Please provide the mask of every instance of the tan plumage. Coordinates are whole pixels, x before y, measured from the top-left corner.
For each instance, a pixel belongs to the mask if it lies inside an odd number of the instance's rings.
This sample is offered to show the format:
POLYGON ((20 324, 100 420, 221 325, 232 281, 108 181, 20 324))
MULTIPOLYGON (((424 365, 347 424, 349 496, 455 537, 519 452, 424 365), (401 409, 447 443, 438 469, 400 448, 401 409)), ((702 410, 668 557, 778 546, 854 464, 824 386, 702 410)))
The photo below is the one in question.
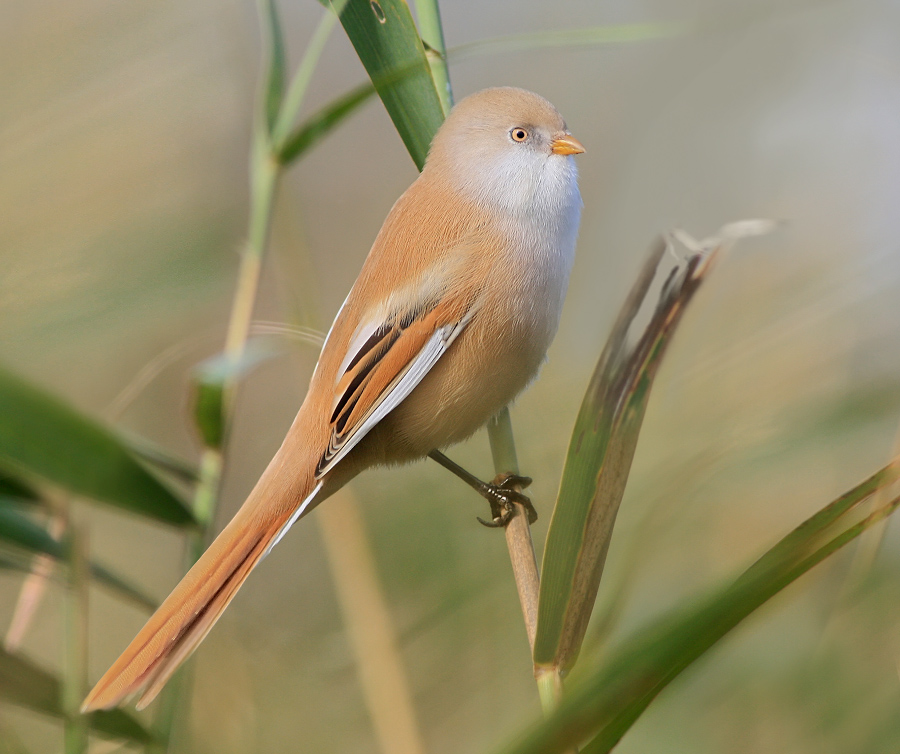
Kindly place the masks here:
POLYGON ((436 136, 423 172, 392 208, 326 340, 306 398, 283 443, 241 509, 93 689, 83 704, 84 711, 111 707, 140 692, 139 707, 149 704, 171 675, 201 642, 251 571, 291 524, 361 471, 371 465, 409 461, 466 438, 519 393, 536 374, 556 329, 572 259, 581 203, 572 155, 584 150, 549 102, 525 90, 501 88, 482 91, 458 103, 436 136))

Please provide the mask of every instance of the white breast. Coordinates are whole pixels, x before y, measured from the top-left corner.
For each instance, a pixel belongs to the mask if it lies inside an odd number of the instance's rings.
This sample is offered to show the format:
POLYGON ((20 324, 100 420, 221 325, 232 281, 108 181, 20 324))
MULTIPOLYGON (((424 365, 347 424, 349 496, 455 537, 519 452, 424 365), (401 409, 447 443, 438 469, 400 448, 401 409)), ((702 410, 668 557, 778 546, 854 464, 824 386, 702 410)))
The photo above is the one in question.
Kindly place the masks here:
POLYGON ((509 246, 514 258, 508 262, 517 267, 522 286, 519 296, 522 306, 521 316, 529 318, 533 323, 535 339, 547 347, 555 334, 573 263, 582 204, 577 184, 577 171, 572 157, 551 156, 527 172, 518 168, 518 189, 513 183, 513 176, 499 208, 506 216, 507 231, 515 241, 509 246))

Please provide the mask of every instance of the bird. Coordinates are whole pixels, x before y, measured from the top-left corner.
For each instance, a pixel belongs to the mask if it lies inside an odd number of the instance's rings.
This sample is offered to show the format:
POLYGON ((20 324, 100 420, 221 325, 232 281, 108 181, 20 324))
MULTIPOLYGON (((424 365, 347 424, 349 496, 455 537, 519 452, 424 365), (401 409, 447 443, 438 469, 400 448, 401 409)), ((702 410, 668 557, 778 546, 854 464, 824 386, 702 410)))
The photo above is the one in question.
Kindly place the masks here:
MULTIPOLYGON (((430 456, 442 461, 441 450, 470 436, 513 400, 536 376, 556 332, 572 266, 582 205, 574 156, 585 151, 551 102, 525 89, 498 86, 475 93, 456 103, 432 140, 423 170, 392 207, 325 340, 305 398, 283 442, 240 509, 86 697, 82 712, 112 708, 136 697, 138 710, 148 705, 209 632, 251 572, 296 521, 366 468, 404 463, 430 456)), ((501 484, 483 490, 505 501, 501 484)))

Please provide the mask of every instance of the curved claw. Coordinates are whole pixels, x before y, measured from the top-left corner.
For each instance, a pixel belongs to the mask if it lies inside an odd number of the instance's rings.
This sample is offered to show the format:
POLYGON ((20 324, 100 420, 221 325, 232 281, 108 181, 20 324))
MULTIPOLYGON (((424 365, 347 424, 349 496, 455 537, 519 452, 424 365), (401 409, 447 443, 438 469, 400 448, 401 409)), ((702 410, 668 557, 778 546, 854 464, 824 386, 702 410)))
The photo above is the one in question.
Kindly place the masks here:
POLYGON ((488 521, 478 518, 479 522, 490 528, 501 528, 506 526, 515 513, 515 503, 523 506, 527 512, 529 525, 535 523, 538 516, 529 498, 519 491, 533 483, 530 477, 509 473, 498 474, 490 484, 485 483, 448 458, 438 450, 432 450, 428 456, 462 479, 488 500, 491 510, 492 520, 488 521))
POLYGON ((505 473, 497 476, 490 485, 486 485, 485 495, 488 499, 491 507, 492 521, 487 522, 478 517, 479 522, 491 528, 501 528, 506 526, 514 514, 514 503, 521 504, 526 510, 529 524, 533 524, 537 519, 537 513, 529 498, 513 487, 526 487, 532 482, 532 478, 505 473))
POLYGON ((489 522, 480 517, 476 517, 477 521, 488 528, 504 528, 511 518, 512 516, 512 510, 506 511, 498 517, 489 522))
POLYGON ((532 484, 533 478, 510 473, 501 473, 496 476, 491 485, 503 489, 509 489, 516 487, 526 488, 532 484))

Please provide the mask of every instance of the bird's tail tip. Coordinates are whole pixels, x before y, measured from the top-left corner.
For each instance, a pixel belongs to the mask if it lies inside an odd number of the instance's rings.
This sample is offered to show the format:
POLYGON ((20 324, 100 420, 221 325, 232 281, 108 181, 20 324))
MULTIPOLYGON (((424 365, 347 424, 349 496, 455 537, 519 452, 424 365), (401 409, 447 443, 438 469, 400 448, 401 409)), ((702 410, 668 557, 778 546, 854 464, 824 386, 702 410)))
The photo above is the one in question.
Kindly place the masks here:
POLYGON ((137 697, 136 709, 143 709, 155 698, 172 675, 199 645, 222 614, 256 564, 261 560, 282 531, 290 514, 285 514, 263 526, 254 527, 246 521, 227 527, 159 608, 118 659, 97 683, 82 703, 81 713, 113 708, 132 698, 137 697))

